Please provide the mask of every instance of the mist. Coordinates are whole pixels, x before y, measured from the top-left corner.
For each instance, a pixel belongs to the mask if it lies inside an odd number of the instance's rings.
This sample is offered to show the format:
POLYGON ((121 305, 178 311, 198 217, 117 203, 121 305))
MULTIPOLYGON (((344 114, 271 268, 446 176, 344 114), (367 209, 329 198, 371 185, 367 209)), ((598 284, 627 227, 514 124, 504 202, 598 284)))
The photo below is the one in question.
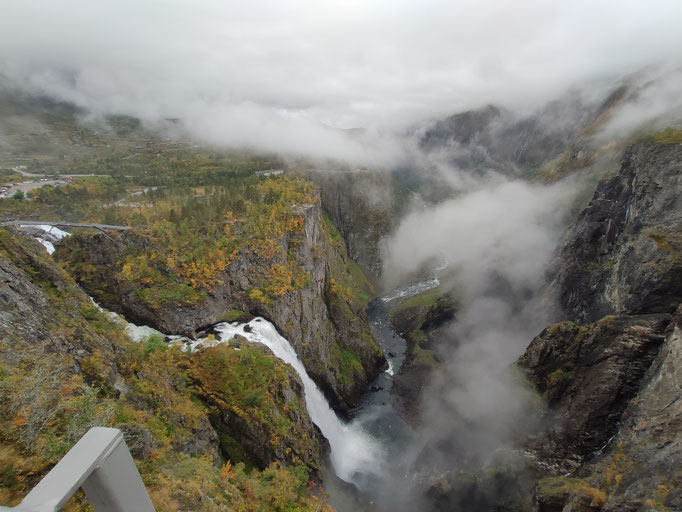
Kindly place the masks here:
MULTIPOLYGON (((385 278, 390 283, 412 279, 425 269, 446 265, 440 276, 442 289, 452 295, 457 310, 455 319, 442 331, 437 348, 442 362, 436 369, 422 395, 419 426, 412 445, 404 448, 411 461, 410 474, 419 475, 417 489, 449 472, 465 471, 471 474, 482 468, 510 462, 514 443, 532 431, 538 421, 530 412, 534 392, 514 375, 511 365, 523 352, 530 342, 549 322, 552 300, 544 292, 547 270, 581 185, 575 181, 564 181, 551 186, 537 186, 491 173, 477 178, 469 177, 460 181, 462 188, 456 197, 431 208, 416 209, 406 217, 384 246, 385 278)), ((400 499, 418 507, 419 492, 414 489, 400 499)), ((463 174, 456 169, 450 169, 452 174, 463 174)))
POLYGON ((252 5, 239 2, 208 0, 187 3, 150 0, 142 3, 129 0, 103 2, 34 0, 7 5, 0 20, 0 73, 3 84, 70 102, 93 112, 133 115, 147 121, 169 118, 182 120, 190 136, 210 143, 368 162, 373 165, 389 165, 402 158, 401 145, 393 138, 417 122, 493 103, 520 112, 530 112, 572 87, 605 91, 624 76, 651 65, 680 65, 682 3, 621 1, 616 9, 608 1, 543 2, 536 0, 509 3, 497 1, 359 2, 267 1, 252 5), (363 137, 349 136, 349 128, 363 128, 363 137))
POLYGON ((661 130, 667 127, 675 127, 679 129, 682 124, 682 98, 679 93, 682 88, 682 67, 671 70, 649 70, 640 74, 632 79, 632 95, 625 104, 615 111, 603 128, 597 135, 597 139, 604 142, 637 134, 641 135, 661 130))

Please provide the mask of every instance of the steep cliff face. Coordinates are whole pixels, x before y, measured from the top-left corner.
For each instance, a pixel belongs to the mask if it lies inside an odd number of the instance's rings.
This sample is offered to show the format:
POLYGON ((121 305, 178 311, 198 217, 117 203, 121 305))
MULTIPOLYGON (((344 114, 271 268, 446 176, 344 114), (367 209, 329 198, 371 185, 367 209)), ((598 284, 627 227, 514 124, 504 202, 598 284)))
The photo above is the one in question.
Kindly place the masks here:
POLYGON ((657 356, 643 380, 639 392, 630 402, 621 419, 621 427, 613 443, 618 447, 597 464, 594 473, 613 488, 613 493, 606 503, 603 510, 607 512, 638 510, 643 506, 666 507, 670 510, 682 510, 682 474, 679 470, 682 465, 682 403, 682 309, 678 309, 677 314, 669 324, 664 341, 657 356))
MULTIPOLYGON (((55 254, 85 289, 105 305, 135 321, 153 326, 166 333, 181 333, 194 336, 198 330, 229 319, 239 311, 264 316, 275 324, 296 350, 312 377, 341 410, 347 410, 358 400, 385 360, 367 324, 361 287, 357 274, 352 273, 342 240, 331 233, 333 227, 324 225, 318 200, 315 204, 295 205, 291 207, 301 224, 294 233, 285 232, 271 242, 267 251, 258 251, 248 246, 238 251, 229 265, 208 288, 193 289, 187 284, 177 283, 190 291, 191 300, 168 297, 163 300, 148 300, 151 296, 158 297, 164 288, 127 279, 123 266, 126 254, 165 254, 164 241, 138 232, 74 236, 66 239, 55 254)), ((151 263, 156 270, 166 275, 173 273, 165 261, 151 263)))
POLYGON ((551 512, 568 510, 637 511, 645 509, 678 510, 682 505, 681 483, 682 445, 679 434, 682 423, 682 387, 680 383, 680 315, 653 315, 609 317, 583 328, 566 322, 548 328, 536 338, 518 364, 545 398, 547 428, 526 441, 526 463, 540 479, 535 492, 536 509, 551 512))
POLYGON ((386 173, 377 173, 358 171, 335 172, 311 171, 310 178, 319 186, 323 209, 344 238, 349 257, 376 275, 380 275, 382 268, 380 252, 380 241, 391 229, 395 220, 392 214, 394 210, 391 177, 386 173))
POLYGON ((579 326, 570 322, 556 324, 547 328, 535 338, 517 364, 543 398, 547 408, 544 421, 552 427, 528 441, 528 448, 539 461, 539 470, 558 476, 575 470, 606 445, 618 430, 623 413, 639 389, 640 381, 656 357, 665 338, 664 334, 670 319, 670 315, 643 315, 639 316, 611 316, 586 326, 579 326))
POLYGON ((682 185, 682 150, 679 145, 645 143, 626 149, 619 174, 601 181, 592 200, 567 232, 555 259, 555 275, 550 288, 570 320, 549 327, 535 338, 517 364, 540 395, 544 427, 526 440, 524 447, 527 466, 539 479, 535 494, 536 510, 555 512, 571 510, 635 511, 647 509, 678 510, 682 502, 679 491, 682 454, 679 437, 682 414, 679 354, 682 262, 680 258, 682 222, 679 216, 682 185))
POLYGON ((96 331, 80 314, 80 309, 90 307, 91 303, 64 271, 57 267, 45 252, 44 247, 34 240, 26 240, 10 229, 0 228, 0 331, 5 342, 19 346, 27 345, 44 346, 55 352, 67 354, 74 359, 77 369, 80 361, 90 356, 96 351, 106 355, 106 368, 109 373, 102 378, 115 378, 117 370, 111 341, 96 331))
POLYGON ((303 465, 319 472, 328 446, 308 416, 302 383, 294 369, 280 361, 264 346, 250 344, 243 339, 236 339, 229 347, 221 346, 205 348, 188 360, 178 362, 191 379, 197 396, 207 407, 209 420, 217 432, 222 451, 228 458, 249 463, 264 469, 274 461, 292 465, 303 465))
POLYGON ((568 318, 578 321, 594 321, 608 314, 672 313, 682 299, 682 200, 680 194, 682 187, 682 146, 647 143, 634 146, 626 151, 620 171, 616 176, 600 182, 592 200, 567 233, 556 259, 552 289, 558 296, 560 304, 568 318))

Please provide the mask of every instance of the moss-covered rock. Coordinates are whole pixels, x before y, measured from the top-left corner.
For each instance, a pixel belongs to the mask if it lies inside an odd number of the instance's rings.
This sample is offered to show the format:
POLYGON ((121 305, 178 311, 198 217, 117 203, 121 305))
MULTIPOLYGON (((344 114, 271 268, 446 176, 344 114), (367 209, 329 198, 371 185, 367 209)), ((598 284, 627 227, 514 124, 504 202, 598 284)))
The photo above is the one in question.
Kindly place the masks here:
POLYGON ((546 421, 551 426, 530 441, 529 445, 541 461, 543 470, 558 475, 574 470, 586 459, 603 447, 618 430, 620 419, 630 400, 636 394, 641 380, 656 356, 670 319, 670 315, 644 315, 640 316, 608 316, 596 323, 581 327, 569 321, 549 326, 534 339, 516 365, 543 398, 547 408, 546 421))
POLYGON ((273 356, 266 347, 242 343, 238 348, 222 345, 203 349, 188 361, 188 372, 196 394, 208 408, 210 421, 219 433, 223 455, 234 461, 242 461, 263 469, 276 460, 288 465, 304 465, 316 473, 321 469, 324 441, 318 430, 314 427, 307 412, 302 382, 293 369, 273 356))
POLYGON ((132 321, 153 326, 166 333, 194 336, 198 330, 224 320, 230 312, 239 311, 268 318, 283 333, 302 360, 308 372, 339 411, 347 412, 355 405, 385 361, 368 325, 364 310, 372 293, 371 286, 362 271, 348 258, 343 239, 329 222, 323 222, 318 195, 306 188, 309 203, 260 205, 257 216, 242 223, 226 221, 233 238, 241 241, 222 264, 206 264, 210 257, 190 246, 185 248, 169 247, 171 238, 155 236, 153 230, 103 234, 86 234, 70 237, 62 242, 55 255, 86 290, 105 306, 123 314, 132 321), (277 220, 284 228, 268 231, 270 238, 249 238, 251 231, 262 223, 263 211, 281 214, 285 220, 277 220), (183 261, 191 262, 197 257, 203 262, 188 279, 173 270, 183 261), (144 265, 144 269, 136 271, 133 264, 144 265), (203 280, 191 276, 213 276, 203 280), (175 254, 170 260, 163 255, 175 254), (351 360, 360 364, 348 364, 351 360))
POLYGON ((406 357, 399 373, 394 377, 391 392, 396 408, 409 423, 415 425, 419 424, 419 406, 424 385, 428 380, 430 373, 440 363, 436 347, 442 327, 453 319, 455 314, 455 306, 450 295, 438 287, 419 294, 400 303, 389 312, 389 319, 396 332, 405 339, 407 344, 406 357))

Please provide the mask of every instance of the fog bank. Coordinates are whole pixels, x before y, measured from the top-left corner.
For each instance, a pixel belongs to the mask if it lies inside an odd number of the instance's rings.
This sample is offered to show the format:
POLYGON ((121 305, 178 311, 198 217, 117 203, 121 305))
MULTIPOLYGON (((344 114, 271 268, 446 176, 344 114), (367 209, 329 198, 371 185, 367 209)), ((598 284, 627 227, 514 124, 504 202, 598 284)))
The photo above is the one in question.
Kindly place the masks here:
POLYGON ((405 0, 366 2, 265 1, 254 4, 233 1, 201 0, 194 2, 107 0, 101 2, 35 0, 7 4, 0 19, 0 74, 3 82, 30 92, 45 94, 99 112, 131 115, 147 120, 171 118, 184 120, 192 137, 228 145, 248 145, 267 150, 323 154, 381 164, 399 151, 395 144, 385 141, 418 121, 489 104, 529 112, 573 87, 602 92, 623 77, 653 63, 670 69, 680 65, 682 4, 674 1, 641 2, 621 1, 616 9, 610 1, 562 1, 549 3, 536 0, 514 2, 465 0, 457 3, 432 0, 416 3, 405 0), (363 141, 342 130, 364 128, 363 141))

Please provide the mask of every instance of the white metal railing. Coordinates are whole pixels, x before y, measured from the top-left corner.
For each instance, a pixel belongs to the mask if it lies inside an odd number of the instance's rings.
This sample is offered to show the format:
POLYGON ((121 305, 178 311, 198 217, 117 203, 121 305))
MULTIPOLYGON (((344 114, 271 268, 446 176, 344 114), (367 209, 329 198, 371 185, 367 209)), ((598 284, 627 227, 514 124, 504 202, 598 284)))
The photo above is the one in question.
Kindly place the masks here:
POLYGON ((50 512, 59 511, 78 489, 82 488, 89 502, 96 512, 155 512, 154 508, 120 430, 111 428, 95 427, 86 433, 70 451, 61 460, 16 507, 0 507, 0 511, 31 512, 50 512))

